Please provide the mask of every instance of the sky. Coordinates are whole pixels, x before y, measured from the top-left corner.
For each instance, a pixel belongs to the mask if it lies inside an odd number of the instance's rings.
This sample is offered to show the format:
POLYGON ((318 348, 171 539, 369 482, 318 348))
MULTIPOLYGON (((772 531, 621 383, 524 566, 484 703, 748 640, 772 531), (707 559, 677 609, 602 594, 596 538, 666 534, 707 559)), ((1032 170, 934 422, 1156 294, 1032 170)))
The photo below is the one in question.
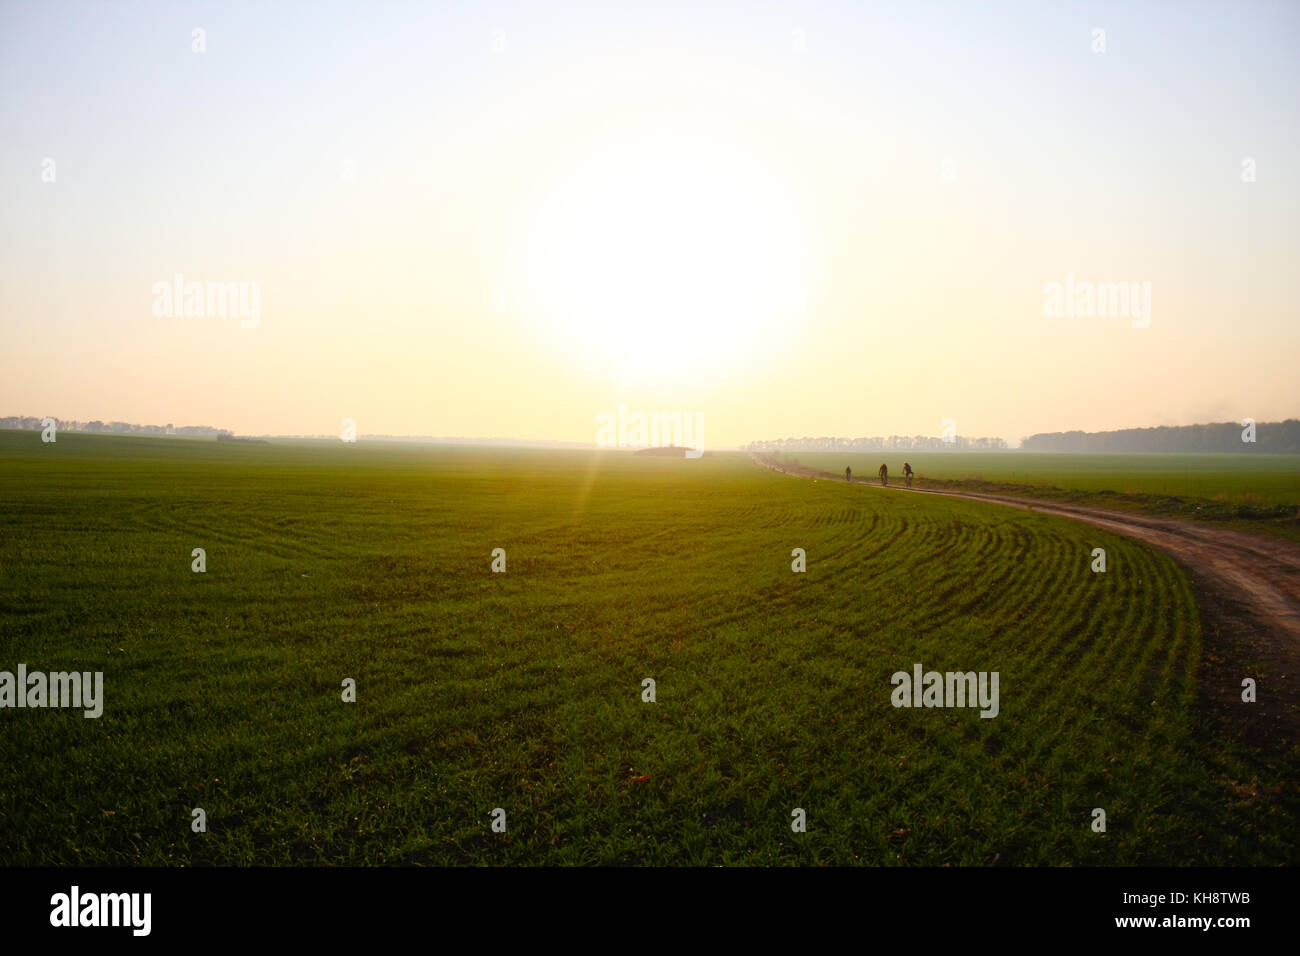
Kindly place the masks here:
POLYGON ((1284 2, 970 3, 464 3, 0 2, 0 414, 218 426, 246 434, 336 434, 347 417, 361 434, 482 436, 595 442, 601 416, 619 409, 694 415, 700 443, 719 447, 788 436, 940 435, 948 418, 959 435, 978 437, 1300 416, 1300 4, 1284 2), (212 287, 234 283, 244 314, 223 314, 212 287), (1071 307, 1052 309, 1053 282, 1071 307), (1127 301, 1092 292, 1124 287, 1127 301))

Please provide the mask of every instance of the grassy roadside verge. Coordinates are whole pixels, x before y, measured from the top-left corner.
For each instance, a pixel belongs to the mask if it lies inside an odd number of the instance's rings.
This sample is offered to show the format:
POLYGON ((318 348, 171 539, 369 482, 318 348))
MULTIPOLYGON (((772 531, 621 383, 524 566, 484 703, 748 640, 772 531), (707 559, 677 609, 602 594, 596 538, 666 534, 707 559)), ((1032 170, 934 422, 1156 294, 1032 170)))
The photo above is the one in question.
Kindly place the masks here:
MULTIPOLYGON (((1145 515, 1155 517, 1202 522, 1232 531, 1276 537, 1300 543, 1300 506, 1221 500, 1208 498, 1150 493, 1073 489, 1050 484, 992 480, 976 478, 935 478, 918 475, 913 486, 919 489, 1007 496, 1145 515)), ((789 453, 775 456, 763 456, 790 470, 831 480, 842 480, 842 474, 827 470, 812 456, 789 453)), ((891 481, 901 482, 901 475, 891 475, 891 481)))

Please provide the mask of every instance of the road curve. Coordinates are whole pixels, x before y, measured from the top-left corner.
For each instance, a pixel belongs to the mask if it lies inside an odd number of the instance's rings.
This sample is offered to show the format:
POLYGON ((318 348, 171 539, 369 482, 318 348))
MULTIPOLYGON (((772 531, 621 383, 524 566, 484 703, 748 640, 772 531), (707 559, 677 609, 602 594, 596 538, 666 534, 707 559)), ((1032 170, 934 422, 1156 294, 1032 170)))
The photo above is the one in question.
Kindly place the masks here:
MULTIPOLYGON (((1045 501, 979 493, 908 488, 896 485, 884 487, 870 480, 856 479, 851 483, 887 493, 935 495, 975 500, 1080 521, 1146 542, 1171 554, 1189 573, 1200 602, 1207 639, 1233 645, 1217 648, 1238 661, 1267 664, 1280 708, 1269 707, 1271 724, 1292 731, 1300 730, 1300 696, 1290 691, 1300 673, 1300 548, 1288 541, 1252 535, 1192 522, 1045 501)), ((752 454, 755 464, 792 476, 834 481, 838 479, 802 466, 779 464, 752 454)), ((1226 673, 1216 695, 1224 700, 1239 695, 1240 675, 1226 673)))

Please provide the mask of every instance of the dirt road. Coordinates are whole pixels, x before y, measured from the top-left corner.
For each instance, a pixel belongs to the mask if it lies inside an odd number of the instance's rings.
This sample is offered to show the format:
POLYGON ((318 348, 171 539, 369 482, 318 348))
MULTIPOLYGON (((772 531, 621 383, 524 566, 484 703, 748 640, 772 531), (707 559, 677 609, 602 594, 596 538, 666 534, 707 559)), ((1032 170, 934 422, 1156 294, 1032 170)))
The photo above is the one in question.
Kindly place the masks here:
MULTIPOLYGON (((1230 531, 1203 524, 1050 502, 977 493, 908 489, 898 484, 881 487, 877 481, 855 479, 852 483, 887 493, 934 495, 963 498, 1084 522, 1146 542, 1171 554, 1189 572, 1201 609, 1205 650, 1201 680, 1213 709, 1234 733, 1258 739, 1260 735, 1279 731, 1293 740, 1300 736, 1300 667, 1300 548, 1290 542, 1230 531), (1241 680, 1252 676, 1258 683, 1258 702, 1252 705, 1241 702, 1241 680)), ((792 476, 836 480, 812 469, 774 462, 754 454, 755 463, 792 476)))

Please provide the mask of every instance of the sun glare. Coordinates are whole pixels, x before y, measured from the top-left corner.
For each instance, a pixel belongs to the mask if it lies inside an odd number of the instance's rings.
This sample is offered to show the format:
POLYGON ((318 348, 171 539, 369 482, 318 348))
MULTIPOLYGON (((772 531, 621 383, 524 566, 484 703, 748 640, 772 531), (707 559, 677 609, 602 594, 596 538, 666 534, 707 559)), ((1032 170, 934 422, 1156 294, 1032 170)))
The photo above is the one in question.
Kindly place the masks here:
POLYGON ((626 381, 698 380, 740 360, 760 360, 778 323, 799 321, 806 297, 798 230, 780 190, 718 163, 661 154, 622 165, 600 177, 569 188, 567 197, 548 204, 531 238, 530 307, 572 360, 592 371, 612 371, 626 381))

